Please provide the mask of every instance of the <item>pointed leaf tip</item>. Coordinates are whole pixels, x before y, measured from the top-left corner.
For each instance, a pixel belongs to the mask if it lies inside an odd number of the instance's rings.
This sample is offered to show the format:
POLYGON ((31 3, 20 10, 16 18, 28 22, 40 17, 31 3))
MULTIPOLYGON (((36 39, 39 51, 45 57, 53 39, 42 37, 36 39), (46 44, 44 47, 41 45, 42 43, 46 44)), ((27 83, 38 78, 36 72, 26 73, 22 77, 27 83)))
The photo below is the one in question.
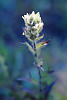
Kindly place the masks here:
POLYGON ((35 54, 35 52, 32 47, 29 43, 25 42, 25 43, 30 51, 34 54, 35 54))
POLYGON ((47 42, 46 40, 45 43, 49 43, 50 42, 50 38, 47 42))

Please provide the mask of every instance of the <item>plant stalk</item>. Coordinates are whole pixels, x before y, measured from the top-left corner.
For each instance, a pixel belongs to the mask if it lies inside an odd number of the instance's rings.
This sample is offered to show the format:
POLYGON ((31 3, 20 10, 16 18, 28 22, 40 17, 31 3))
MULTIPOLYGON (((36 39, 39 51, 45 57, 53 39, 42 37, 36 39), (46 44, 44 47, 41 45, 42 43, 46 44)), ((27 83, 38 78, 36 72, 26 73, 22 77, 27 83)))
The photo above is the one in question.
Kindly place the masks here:
MULTIPOLYGON (((40 69, 38 65, 37 66, 37 62, 36 61, 37 70, 38 68, 39 80, 39 90, 40 94, 42 90, 42 86, 41 77, 42 79, 40 69)), ((34 41, 33 46, 33 48, 35 52, 35 55, 33 56, 37 57, 36 48, 36 43, 34 41)))

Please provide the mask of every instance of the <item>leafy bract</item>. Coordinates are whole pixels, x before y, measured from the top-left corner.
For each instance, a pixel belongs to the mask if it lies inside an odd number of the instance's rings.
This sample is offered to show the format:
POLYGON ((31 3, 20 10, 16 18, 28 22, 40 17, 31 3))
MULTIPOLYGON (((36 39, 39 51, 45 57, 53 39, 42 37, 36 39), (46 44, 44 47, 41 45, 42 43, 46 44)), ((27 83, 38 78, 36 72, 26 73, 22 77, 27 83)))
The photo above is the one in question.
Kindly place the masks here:
POLYGON ((29 43, 25 42, 25 43, 30 51, 34 54, 35 54, 35 52, 29 43))
POLYGON ((36 40, 39 40, 43 38, 44 37, 44 33, 42 36, 36 38, 36 40))

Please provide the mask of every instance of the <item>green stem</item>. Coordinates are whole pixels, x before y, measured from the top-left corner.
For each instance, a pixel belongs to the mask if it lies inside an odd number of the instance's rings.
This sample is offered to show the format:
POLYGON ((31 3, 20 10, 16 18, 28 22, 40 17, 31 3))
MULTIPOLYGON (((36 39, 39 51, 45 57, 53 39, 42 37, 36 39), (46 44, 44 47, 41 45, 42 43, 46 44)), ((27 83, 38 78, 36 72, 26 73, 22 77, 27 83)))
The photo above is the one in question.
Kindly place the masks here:
MULTIPOLYGON (((41 72, 40 72, 40 69, 37 64, 36 64, 37 65, 38 73, 39 74, 39 86, 40 86, 39 89, 40 94, 42 90, 42 87, 41 86, 42 86, 42 82, 41 82, 41 72)), ((35 52, 35 55, 34 56, 37 57, 37 53, 36 53, 36 43, 35 42, 33 43, 33 48, 35 52)), ((36 62, 37 63, 37 62, 36 62)))
POLYGON ((40 86, 39 90, 40 94, 42 90, 41 87, 42 84, 41 79, 41 74, 40 69, 37 65, 39 76, 39 86, 40 86))

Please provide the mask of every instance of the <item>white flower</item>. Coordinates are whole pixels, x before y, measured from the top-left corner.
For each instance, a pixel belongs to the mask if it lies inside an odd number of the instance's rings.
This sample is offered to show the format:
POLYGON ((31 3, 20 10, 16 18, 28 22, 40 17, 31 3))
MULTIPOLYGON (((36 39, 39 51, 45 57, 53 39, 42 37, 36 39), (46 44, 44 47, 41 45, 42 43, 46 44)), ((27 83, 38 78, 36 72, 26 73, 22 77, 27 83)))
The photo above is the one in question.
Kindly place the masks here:
MULTIPOLYGON (((44 25, 41 19, 39 12, 36 14, 35 13, 33 10, 32 14, 28 14, 28 13, 25 15, 21 17, 23 18, 25 22, 25 25, 26 29, 25 27, 26 32, 22 34, 25 35, 27 37, 28 36, 29 37, 33 35, 35 35, 35 37, 37 37, 43 28, 43 24, 44 25)), ((35 39, 35 38, 34 37, 34 39, 35 39)))

